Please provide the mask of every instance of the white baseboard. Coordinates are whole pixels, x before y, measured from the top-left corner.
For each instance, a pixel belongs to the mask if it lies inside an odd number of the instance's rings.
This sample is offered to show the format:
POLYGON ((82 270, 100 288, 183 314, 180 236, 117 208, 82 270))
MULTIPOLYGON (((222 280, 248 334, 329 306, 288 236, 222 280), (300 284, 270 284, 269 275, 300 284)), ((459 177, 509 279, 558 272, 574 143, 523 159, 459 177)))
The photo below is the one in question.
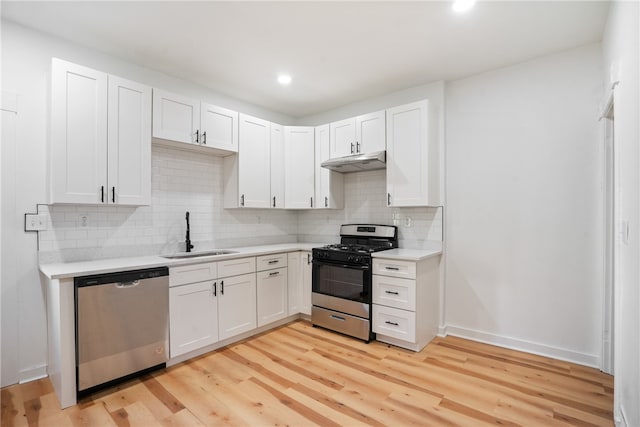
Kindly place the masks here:
POLYGON ((21 384, 40 379, 48 376, 47 369, 47 364, 43 364, 38 366, 37 366, 26 369, 20 371, 19 376, 19 384, 21 384))
POLYGON ((509 337, 450 325, 440 328, 439 336, 443 336, 450 335, 484 343, 553 358, 595 368, 600 370, 600 355, 586 354, 562 348, 509 337))
POLYGON ((627 418, 625 414, 624 406, 620 405, 618 411, 614 411, 614 413, 617 412, 619 413, 614 417, 615 426, 618 427, 628 427, 627 418))

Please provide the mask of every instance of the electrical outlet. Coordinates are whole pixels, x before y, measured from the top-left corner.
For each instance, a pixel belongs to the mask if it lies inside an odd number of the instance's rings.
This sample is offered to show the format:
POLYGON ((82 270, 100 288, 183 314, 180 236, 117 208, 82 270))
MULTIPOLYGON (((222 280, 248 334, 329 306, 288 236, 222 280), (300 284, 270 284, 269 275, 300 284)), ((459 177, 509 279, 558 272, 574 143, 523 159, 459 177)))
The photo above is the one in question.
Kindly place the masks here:
POLYGON ((88 215, 84 214, 82 216, 81 214, 79 218, 80 220, 80 227, 87 227, 88 225, 88 219, 89 221, 88 215))
POLYGON ((48 215, 44 214, 25 214, 25 231, 37 231, 46 230, 48 227, 48 215))
POLYGON ((404 220, 404 226, 407 227, 411 227, 412 225, 412 218, 410 217, 405 217, 404 220))

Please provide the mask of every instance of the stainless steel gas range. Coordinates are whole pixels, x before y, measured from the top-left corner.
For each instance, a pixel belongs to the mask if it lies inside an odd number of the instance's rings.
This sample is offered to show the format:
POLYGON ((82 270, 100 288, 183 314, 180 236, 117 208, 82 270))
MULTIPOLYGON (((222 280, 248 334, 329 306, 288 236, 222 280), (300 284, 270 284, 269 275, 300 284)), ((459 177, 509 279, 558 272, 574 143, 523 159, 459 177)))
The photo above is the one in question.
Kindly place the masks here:
POLYGON ((312 249, 313 258, 312 277, 312 311, 311 320, 313 325, 322 327, 361 339, 367 342, 374 338, 371 328, 372 276, 372 253, 398 247, 397 227, 385 225, 359 224, 341 225, 340 233, 341 243, 312 249))

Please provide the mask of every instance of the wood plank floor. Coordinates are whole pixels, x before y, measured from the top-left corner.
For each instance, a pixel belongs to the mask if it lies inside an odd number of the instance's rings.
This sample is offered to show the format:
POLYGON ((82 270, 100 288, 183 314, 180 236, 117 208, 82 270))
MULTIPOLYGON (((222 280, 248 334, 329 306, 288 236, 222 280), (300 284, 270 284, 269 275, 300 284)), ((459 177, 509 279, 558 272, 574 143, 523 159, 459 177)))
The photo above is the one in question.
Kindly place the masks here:
POLYGON ((360 426, 478 426, 496 424, 512 426, 612 426, 613 378, 596 370, 569 363, 451 337, 437 338, 419 354, 376 342, 368 344, 313 327, 307 321, 297 321, 290 324, 170 368, 128 382, 91 396, 73 407, 61 411, 48 379, 8 387, 1 390, 1 426, 89 426, 102 425, 125 426, 189 426, 212 425, 255 426, 279 425, 360 426))

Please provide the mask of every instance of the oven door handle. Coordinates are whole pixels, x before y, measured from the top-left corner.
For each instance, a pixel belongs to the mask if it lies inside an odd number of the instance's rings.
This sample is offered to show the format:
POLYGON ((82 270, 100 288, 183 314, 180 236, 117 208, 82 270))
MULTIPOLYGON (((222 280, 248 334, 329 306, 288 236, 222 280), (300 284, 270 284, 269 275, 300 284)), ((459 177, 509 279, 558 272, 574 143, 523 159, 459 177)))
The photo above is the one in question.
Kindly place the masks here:
POLYGON ((366 271, 365 270, 370 270, 370 266, 364 265, 353 265, 334 263, 316 260, 313 260, 313 264, 317 266, 330 266, 349 269, 366 271))

